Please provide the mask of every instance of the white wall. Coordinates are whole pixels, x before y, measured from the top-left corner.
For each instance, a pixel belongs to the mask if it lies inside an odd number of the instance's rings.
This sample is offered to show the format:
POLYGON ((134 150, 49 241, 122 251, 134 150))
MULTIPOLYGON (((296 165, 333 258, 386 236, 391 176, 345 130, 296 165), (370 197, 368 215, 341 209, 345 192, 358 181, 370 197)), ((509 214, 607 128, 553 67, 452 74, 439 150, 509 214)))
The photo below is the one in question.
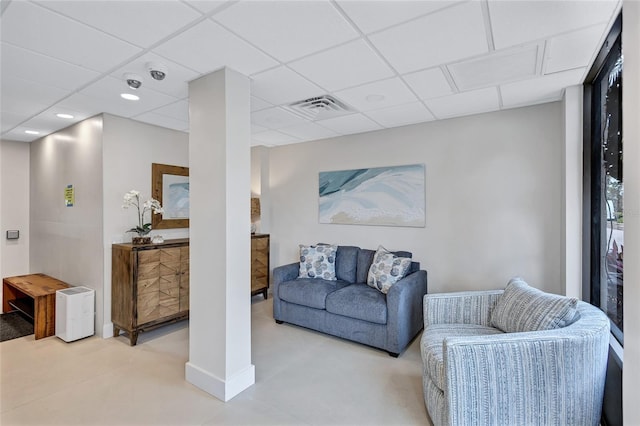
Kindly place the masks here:
POLYGON ((30 179, 29 172, 30 168, 29 159, 30 143, 0 140, 0 254, 0 277, 29 274, 29 184, 30 179), (20 236, 19 240, 6 240, 6 230, 20 230, 20 236))
POLYGON ((640 303, 640 251, 640 120, 640 83, 638 79, 640 72, 640 3, 636 1, 623 1, 623 19, 622 44, 624 56, 623 89, 624 183, 625 187, 624 200, 624 237, 625 241, 624 252, 625 258, 624 283, 624 355, 623 378, 623 423, 629 425, 640 425, 640 409, 637 386, 640 381, 640 311, 638 307, 640 303))
POLYGON ((562 178, 562 221, 561 225, 562 233, 562 274, 563 294, 582 299, 582 252, 583 164, 583 85, 566 87, 563 102, 564 141, 562 152, 563 173, 562 178))
POLYGON ((299 243, 329 242, 375 249, 380 243, 388 248, 409 250, 428 272, 428 292, 500 288, 514 275, 521 275, 533 285, 547 291, 561 293, 561 217, 563 125, 560 102, 335 138, 328 140, 270 148, 270 196, 271 264, 275 266, 296 261, 299 243), (413 228, 318 224, 318 175, 320 171, 339 170, 416 163, 425 163, 426 169, 427 227, 413 228))
MULTIPOLYGON (((103 209, 102 198, 102 117, 96 116, 30 143, 30 273, 42 272, 62 280, 72 285, 82 285, 96 289, 96 300, 101 302, 103 273, 102 238, 103 209), (68 184, 73 184, 75 192, 75 206, 66 208, 64 201, 64 190, 68 184)), ((101 324, 103 313, 101 304, 96 304, 96 322, 101 324)))
MULTIPOLYGON (((122 209, 124 193, 133 189, 140 191, 144 200, 151 198, 151 164, 156 163, 180 166, 188 166, 188 134, 111 115, 104 113, 103 148, 102 152, 103 170, 101 178, 103 183, 104 225, 104 300, 99 302, 104 304, 104 321, 97 329, 102 332, 105 338, 113 335, 111 320, 111 243, 131 242, 132 234, 125 232, 137 224, 137 213, 129 209, 122 209)), ((181 229, 165 229, 152 231, 151 235, 161 234, 165 239, 189 237, 188 227, 181 229)))

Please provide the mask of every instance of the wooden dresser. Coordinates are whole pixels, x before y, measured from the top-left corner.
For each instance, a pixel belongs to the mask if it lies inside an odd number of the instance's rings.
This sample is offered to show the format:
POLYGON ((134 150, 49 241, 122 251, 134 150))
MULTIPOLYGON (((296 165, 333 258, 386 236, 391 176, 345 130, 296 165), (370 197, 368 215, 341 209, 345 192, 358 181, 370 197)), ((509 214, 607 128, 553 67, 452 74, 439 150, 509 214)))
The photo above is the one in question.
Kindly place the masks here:
POLYGON ((268 234, 251 234, 251 296, 261 293, 266 300, 269 284, 269 256, 270 238, 268 234))
POLYGON ((139 332, 147 330, 172 322, 188 318, 189 312, 189 239, 176 239, 157 244, 134 245, 130 244, 112 244, 112 304, 111 315, 114 328, 114 336, 118 336, 121 330, 128 332, 131 346, 136 344, 139 332))

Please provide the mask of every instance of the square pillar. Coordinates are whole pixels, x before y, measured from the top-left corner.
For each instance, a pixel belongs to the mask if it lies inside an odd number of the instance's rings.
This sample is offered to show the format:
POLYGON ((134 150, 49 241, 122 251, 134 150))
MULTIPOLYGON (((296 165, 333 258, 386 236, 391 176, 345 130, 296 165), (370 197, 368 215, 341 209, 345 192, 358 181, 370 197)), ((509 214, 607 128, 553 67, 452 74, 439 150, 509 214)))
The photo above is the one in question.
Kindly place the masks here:
POLYGON ((255 383, 255 369, 251 362, 250 259, 250 79, 226 67, 191 82, 189 88, 190 135, 189 140, 190 190, 190 295, 189 360, 186 364, 186 380, 223 401, 227 401, 255 383))

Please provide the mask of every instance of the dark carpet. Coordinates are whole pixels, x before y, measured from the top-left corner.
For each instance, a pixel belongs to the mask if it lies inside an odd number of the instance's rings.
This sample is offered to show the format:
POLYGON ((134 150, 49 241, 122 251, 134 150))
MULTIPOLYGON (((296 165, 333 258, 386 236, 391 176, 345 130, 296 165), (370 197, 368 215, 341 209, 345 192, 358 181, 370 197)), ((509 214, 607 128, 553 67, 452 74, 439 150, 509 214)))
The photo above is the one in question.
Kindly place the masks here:
POLYGON ((0 342, 2 342, 29 335, 34 333, 34 327, 32 322, 20 312, 8 312, 0 315, 0 342))

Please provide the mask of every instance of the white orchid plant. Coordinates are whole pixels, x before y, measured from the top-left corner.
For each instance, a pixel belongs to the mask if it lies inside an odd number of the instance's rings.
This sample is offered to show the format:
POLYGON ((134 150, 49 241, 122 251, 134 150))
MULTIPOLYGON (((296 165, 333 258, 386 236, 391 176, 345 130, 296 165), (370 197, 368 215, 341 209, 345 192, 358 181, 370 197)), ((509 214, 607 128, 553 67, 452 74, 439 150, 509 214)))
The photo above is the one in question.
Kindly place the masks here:
POLYGON ((141 207, 140 202, 140 191, 132 190, 124 194, 124 203, 122 206, 123 209, 127 209, 134 206, 137 210, 138 216, 138 225, 125 232, 134 232, 142 237, 150 233, 152 224, 149 222, 144 224, 144 217, 146 212, 151 212, 154 214, 160 214, 164 212, 160 202, 152 198, 145 201, 141 207))

